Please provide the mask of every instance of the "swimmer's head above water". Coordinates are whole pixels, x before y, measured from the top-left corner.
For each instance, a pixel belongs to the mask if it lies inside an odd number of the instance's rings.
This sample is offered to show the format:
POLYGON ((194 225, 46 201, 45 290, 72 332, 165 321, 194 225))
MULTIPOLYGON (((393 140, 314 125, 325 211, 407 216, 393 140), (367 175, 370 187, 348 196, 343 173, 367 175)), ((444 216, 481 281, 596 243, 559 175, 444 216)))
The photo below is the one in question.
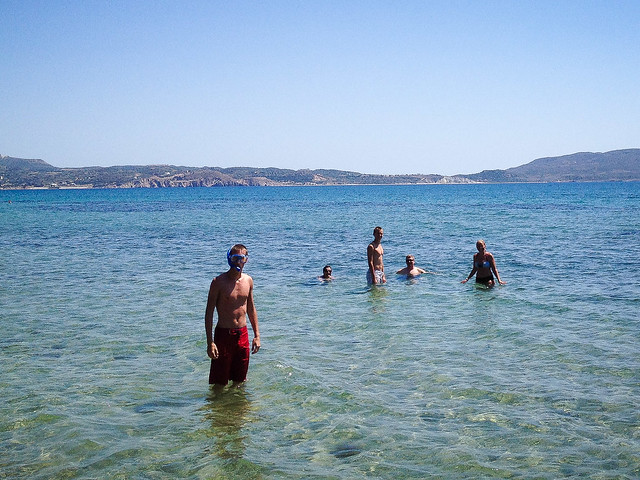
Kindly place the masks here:
POLYGON ((241 272, 248 259, 249 256, 247 248, 241 244, 236 244, 229 249, 227 253, 227 260, 230 267, 235 269, 236 271, 241 272))
POLYGON ((331 279, 332 277, 332 268, 330 265, 326 265, 323 269, 323 273, 321 277, 319 278, 327 279, 331 279))

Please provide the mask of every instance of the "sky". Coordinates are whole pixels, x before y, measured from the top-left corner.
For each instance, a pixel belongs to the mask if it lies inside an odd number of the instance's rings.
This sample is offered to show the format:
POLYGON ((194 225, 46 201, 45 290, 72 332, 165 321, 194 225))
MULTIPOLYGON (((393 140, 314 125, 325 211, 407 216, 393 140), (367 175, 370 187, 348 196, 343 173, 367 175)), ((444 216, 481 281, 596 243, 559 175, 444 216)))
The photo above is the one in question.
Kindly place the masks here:
POLYGON ((242 166, 299 169, 327 168, 377 174, 463 174, 518 166, 542 157, 640 147, 640 1, 541 0, 479 1, 431 0, 150 1, 0 0, 0 155, 41 159, 57 167, 163 164, 220 167, 242 166))

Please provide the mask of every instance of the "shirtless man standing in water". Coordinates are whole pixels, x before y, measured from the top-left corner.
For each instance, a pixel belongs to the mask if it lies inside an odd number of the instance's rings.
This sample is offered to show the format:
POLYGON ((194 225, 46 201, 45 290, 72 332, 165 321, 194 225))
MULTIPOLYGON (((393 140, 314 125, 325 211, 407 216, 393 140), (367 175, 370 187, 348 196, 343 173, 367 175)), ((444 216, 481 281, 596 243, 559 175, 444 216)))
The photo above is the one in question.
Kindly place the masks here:
POLYGON ((248 259, 248 251, 244 245, 236 244, 228 250, 227 258, 230 269, 212 280, 210 287, 205 314, 205 328, 207 339, 207 353, 211 360, 209 383, 224 387, 230 381, 236 383, 245 382, 249 364, 249 351, 256 354, 260 348, 260 338, 257 313, 253 298, 253 279, 242 271, 248 259), (254 336, 250 350, 249 344, 246 317, 248 317, 252 327, 254 336), (218 320, 214 334, 212 334, 213 318, 215 308, 218 312, 218 320))
POLYGON ((384 272, 383 257, 384 251, 381 242, 383 235, 383 231, 382 227, 378 226, 373 229, 374 241, 369 244, 367 248, 368 267, 367 278, 369 284, 379 284, 386 283, 386 278, 384 272))

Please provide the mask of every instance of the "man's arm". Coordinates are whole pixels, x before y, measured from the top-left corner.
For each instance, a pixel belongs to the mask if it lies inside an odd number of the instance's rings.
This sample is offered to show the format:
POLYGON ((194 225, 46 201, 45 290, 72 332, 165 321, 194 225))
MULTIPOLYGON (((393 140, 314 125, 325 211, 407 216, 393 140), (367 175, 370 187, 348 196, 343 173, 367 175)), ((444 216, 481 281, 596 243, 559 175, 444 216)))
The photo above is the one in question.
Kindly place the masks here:
POLYGON ((213 335, 212 331, 213 327, 213 319, 215 307, 217 303, 218 291, 215 277, 210 286, 207 303, 205 314, 205 329, 207 340, 207 355, 212 359, 216 359, 218 355, 217 347, 213 341, 213 335))
POLYGON ((373 245, 369 244, 367 248, 367 255, 369 271, 371 276, 372 281, 374 284, 378 282, 377 281, 375 275, 375 269, 373 261, 374 249, 373 245))
POLYGON ((247 300, 247 314, 252 327, 254 333, 254 337, 252 343, 252 353, 257 353, 260 348, 260 337, 258 319, 257 311, 254 303, 253 294, 253 279, 251 279, 249 294, 247 300))

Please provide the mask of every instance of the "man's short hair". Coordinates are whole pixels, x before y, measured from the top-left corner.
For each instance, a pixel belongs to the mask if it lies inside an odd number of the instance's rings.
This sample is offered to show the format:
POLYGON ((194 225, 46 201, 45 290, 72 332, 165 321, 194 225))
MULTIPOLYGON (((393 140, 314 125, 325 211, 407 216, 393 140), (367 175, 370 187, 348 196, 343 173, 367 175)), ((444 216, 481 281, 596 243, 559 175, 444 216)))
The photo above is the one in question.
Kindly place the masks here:
POLYGON ((230 250, 230 254, 237 254, 243 252, 241 251, 245 251, 248 255, 248 249, 242 244, 236 244, 232 246, 230 250))

